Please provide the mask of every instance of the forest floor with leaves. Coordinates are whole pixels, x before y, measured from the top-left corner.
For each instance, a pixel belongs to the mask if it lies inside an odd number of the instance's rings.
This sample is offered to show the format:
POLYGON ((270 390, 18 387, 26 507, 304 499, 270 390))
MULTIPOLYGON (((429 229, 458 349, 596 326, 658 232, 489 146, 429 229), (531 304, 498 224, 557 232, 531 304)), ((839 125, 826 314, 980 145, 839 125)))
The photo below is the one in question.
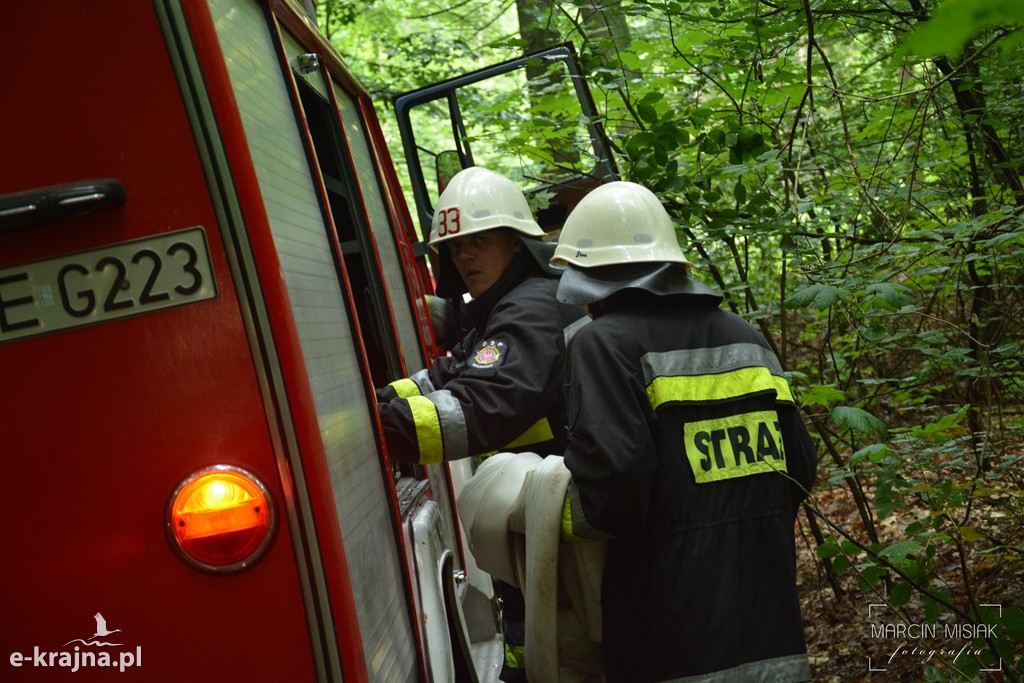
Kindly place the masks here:
MULTIPOLYGON (((879 637, 879 624, 913 623, 919 631, 927 621, 919 610, 911 619, 902 618, 885 605, 884 589, 863 593, 852 570, 830 580, 819 557, 805 517, 801 515, 798 530, 798 578, 807 643, 814 680, 821 683, 844 683, 848 681, 1023 681, 1011 662, 999 662, 1010 670, 983 672, 976 677, 966 677, 955 670, 959 648, 972 647, 969 640, 943 638, 944 624, 959 621, 942 614, 934 637, 905 638, 879 637)), ((1021 608, 1024 591, 1024 561, 1020 552, 1024 539, 1021 520, 996 507, 975 512, 980 532, 989 538, 997 538, 1011 550, 1007 555, 972 551, 965 562, 971 579, 970 585, 977 602, 1021 608)), ((864 528, 848 489, 839 486, 815 490, 812 503, 832 524, 861 536, 864 528)), ((941 583, 951 592, 953 603, 964 605, 968 602, 962 579, 962 565, 954 544, 948 542, 935 559, 941 583)), ((877 530, 883 542, 901 541, 900 514, 877 522, 877 530)), ((1015 642, 1016 657, 1020 657, 1024 642, 1015 642)), ((1014 488, 1006 494, 1019 499, 1020 491, 1014 488)))

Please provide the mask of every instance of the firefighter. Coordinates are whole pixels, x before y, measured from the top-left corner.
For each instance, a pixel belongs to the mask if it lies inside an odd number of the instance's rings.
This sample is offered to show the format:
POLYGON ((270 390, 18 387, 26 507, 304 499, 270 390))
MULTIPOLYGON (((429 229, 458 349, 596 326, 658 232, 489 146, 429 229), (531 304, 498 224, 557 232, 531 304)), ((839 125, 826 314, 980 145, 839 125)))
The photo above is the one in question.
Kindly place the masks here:
POLYGON ((690 264, 679 247, 672 221, 657 197, 644 186, 619 181, 600 186, 582 200, 566 220, 551 264, 566 267, 557 292, 560 301, 585 306, 594 320, 571 336, 566 357, 566 382, 569 441, 563 459, 572 476, 566 496, 564 536, 608 540, 602 588, 603 645, 608 682, 636 683, 682 679, 786 682, 811 680, 795 578, 794 518, 816 475, 816 449, 802 421, 779 362, 762 336, 742 318, 719 307, 723 297, 688 275, 690 264))
MULTIPOLYGON (((465 307, 471 328, 448 356, 437 359, 431 366, 378 391, 378 405, 389 453, 394 460, 425 464, 491 454, 498 451, 561 454, 565 444, 565 416, 562 387, 563 329, 584 316, 578 307, 559 303, 555 297, 559 272, 548 265, 555 244, 541 241, 544 233, 533 218, 524 194, 509 178, 479 167, 471 167, 456 174, 439 197, 432 223, 429 245, 438 255, 437 296, 447 299, 471 295, 465 307)), ((522 596, 514 587, 498 582, 502 602, 506 649, 502 680, 519 680, 524 659, 522 649, 525 612, 522 596)))

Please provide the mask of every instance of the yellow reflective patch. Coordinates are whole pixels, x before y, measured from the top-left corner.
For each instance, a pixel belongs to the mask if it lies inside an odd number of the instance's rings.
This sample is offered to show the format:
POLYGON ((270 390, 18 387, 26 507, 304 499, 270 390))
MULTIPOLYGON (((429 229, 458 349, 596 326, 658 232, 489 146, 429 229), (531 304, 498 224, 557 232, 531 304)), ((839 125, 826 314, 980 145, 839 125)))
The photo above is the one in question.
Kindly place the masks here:
POLYGON ((565 497, 561 522, 561 539, 566 542, 573 543, 581 542, 587 540, 574 534, 572 530, 572 507, 568 493, 565 497))
POLYGON ((545 442, 553 439, 554 437, 550 424, 546 418, 541 418, 523 433, 500 449, 488 452, 478 455, 476 459, 478 464, 482 463, 486 459, 498 453, 523 446, 545 442))
POLYGON ((440 463, 443 459, 443 442, 440 422, 435 405, 429 398, 422 396, 412 396, 406 399, 410 408, 416 431, 417 441, 419 449, 419 463, 424 465, 440 463))
POLYGON ((408 378, 404 378, 394 381, 389 384, 395 391, 400 398, 407 398, 422 395, 418 385, 412 380, 408 378))
POLYGON ((648 396, 652 406, 656 409, 665 402, 676 401, 701 402, 736 398, 773 389, 779 401, 794 402, 787 380, 783 377, 772 374, 766 367, 751 367, 715 374, 691 376, 662 376, 654 378, 647 388, 648 396))
POLYGON ((704 483, 774 471, 787 472, 784 449, 777 413, 773 411, 759 411, 684 424, 684 442, 686 453, 697 483, 704 483))
POLYGON ((522 669, 526 669, 525 654, 525 648, 521 645, 512 645, 506 642, 504 645, 504 655, 505 665, 510 668, 522 669))
POLYGON ((553 440, 554 436, 548 420, 545 417, 536 422, 517 438, 502 448, 507 449, 553 440))

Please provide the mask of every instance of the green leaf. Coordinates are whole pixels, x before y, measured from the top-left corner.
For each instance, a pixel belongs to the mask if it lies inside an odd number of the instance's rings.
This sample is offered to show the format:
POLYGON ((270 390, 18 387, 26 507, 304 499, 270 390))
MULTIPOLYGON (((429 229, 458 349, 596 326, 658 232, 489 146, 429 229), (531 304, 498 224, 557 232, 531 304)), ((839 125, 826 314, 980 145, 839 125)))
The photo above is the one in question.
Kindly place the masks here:
POLYGON ((709 36, 702 31, 696 30, 692 30, 684 33, 676 38, 674 45, 683 52, 690 50, 707 42, 709 36))
POLYGON ((873 590, 877 585, 880 578, 888 573, 887 569, 878 565, 871 564, 858 566, 860 573, 859 577, 861 588, 865 592, 873 590))
POLYGON ((841 551, 834 541, 827 541, 817 548, 817 554, 820 558, 827 559, 840 555, 841 551))
POLYGON ((902 607, 908 603, 913 592, 912 587, 907 582, 900 582, 892 586, 889 596, 889 602, 892 607, 902 607))
POLYGON ((969 405, 964 405, 953 414, 944 416, 937 421, 920 427, 913 430, 910 434, 915 438, 935 441, 936 440, 943 440, 952 434, 953 429, 961 424, 965 418, 970 407, 969 405))
POLYGON ((812 284, 786 299, 784 304, 787 309, 794 309, 805 308, 813 302, 820 308, 826 309, 847 298, 849 293, 833 285, 821 284, 812 284))
POLYGON ((915 553, 921 546, 919 542, 911 540, 894 543, 879 552, 879 556, 887 559, 893 564, 898 564, 904 561, 908 555, 915 553))
POLYGON ((1024 234, 1017 232, 1011 232, 1002 234, 984 241, 980 244, 984 248, 992 248, 1015 242, 1019 243, 1024 243, 1024 234))
POLYGON ((924 57, 944 55, 954 57, 959 55, 967 41, 984 28, 998 24, 1024 23, 1024 4, 1017 0, 947 0, 937 7, 930 19, 919 24, 907 37, 900 50, 904 54, 913 54, 924 57))
POLYGON ((874 465, 880 462, 893 452, 886 444, 872 444, 855 452, 850 458, 850 464, 851 466, 866 458, 868 458, 874 465))
POLYGON ((940 607, 939 603, 935 600, 926 596, 922 600, 925 610, 925 618, 928 623, 935 623, 938 617, 940 607))
POLYGON ((733 193, 736 200, 739 205, 746 203, 747 195, 747 189, 742 181, 738 181, 734 187, 733 193))
POLYGON ((817 405, 829 407, 847 398, 844 392, 835 388, 834 385, 819 385, 814 385, 808 390, 800 393, 800 404, 806 406, 817 405))
POLYGON ((860 548, 855 544, 851 541, 844 539, 841 543, 841 547, 844 553, 851 556, 855 555, 860 552, 860 548))
POLYGON ((879 283, 875 284, 869 284, 866 289, 870 293, 874 295, 877 299, 885 304, 887 308, 894 311, 898 311, 907 306, 913 306, 915 302, 911 297, 906 294, 907 288, 900 285, 889 283, 879 283))
POLYGON ((889 329, 885 326, 876 322, 872 322, 862 333, 865 339, 870 342, 879 342, 889 337, 890 333, 889 329))
POLYGON ((1014 607, 1003 607, 1002 611, 1002 615, 998 618, 998 622, 1003 628, 1007 637, 1011 640, 1017 642, 1024 641, 1024 612, 1014 607))
POLYGON ((888 437, 887 428, 882 421, 867 411, 851 406, 837 406, 831 410, 832 419, 837 426, 844 429, 849 429, 870 435, 878 435, 884 438, 888 437))
POLYGON ((647 122, 655 122, 659 119, 656 109, 650 105, 642 102, 637 105, 638 116, 641 120, 647 122))

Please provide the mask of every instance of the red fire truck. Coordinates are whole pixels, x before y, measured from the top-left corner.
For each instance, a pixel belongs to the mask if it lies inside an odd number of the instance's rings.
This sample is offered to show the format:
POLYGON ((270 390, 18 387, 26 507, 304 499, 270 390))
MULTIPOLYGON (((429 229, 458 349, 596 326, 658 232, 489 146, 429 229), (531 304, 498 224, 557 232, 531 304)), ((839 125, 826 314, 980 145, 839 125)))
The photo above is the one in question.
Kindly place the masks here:
MULTIPOLYGON (((420 229, 413 224, 371 100, 301 6, 282 0, 167 0, 114 2, 8 3, 0 13, 6 30, 0 54, 0 507, 6 527, 0 552, 0 680, 108 680, 124 674, 146 681, 406 681, 493 680, 502 655, 489 592, 462 540, 453 499, 469 465, 398 467, 382 446, 373 388, 419 370, 438 353, 425 300, 432 288, 421 235, 436 188, 427 188, 423 164, 446 157, 407 140, 420 229)), ((408 107, 443 102, 461 165, 479 163, 486 137, 469 135, 455 92, 490 73, 412 94, 398 112, 407 128, 408 107)), ((611 171, 600 164, 565 187, 597 182, 611 171)), ((551 225, 571 199, 558 189, 551 225)))

